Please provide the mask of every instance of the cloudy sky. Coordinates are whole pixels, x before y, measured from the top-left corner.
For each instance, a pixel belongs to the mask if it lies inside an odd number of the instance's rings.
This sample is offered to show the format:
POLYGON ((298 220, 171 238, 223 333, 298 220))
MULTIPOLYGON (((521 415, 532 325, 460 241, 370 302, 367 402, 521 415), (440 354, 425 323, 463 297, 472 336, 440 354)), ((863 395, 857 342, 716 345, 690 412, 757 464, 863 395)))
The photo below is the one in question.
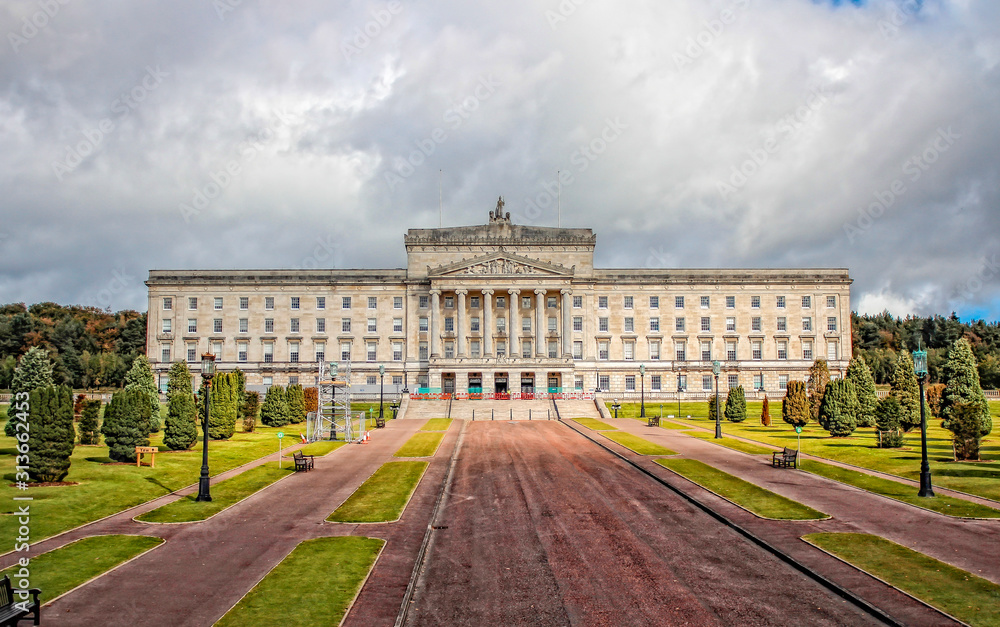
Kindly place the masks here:
POLYGON ((0 302, 45 301, 145 310, 146 273, 153 268, 401 267, 405 229, 438 226, 440 185, 445 226, 483 223, 499 194, 519 224, 556 225, 557 172, 561 172, 562 225, 592 227, 598 235, 597 262, 603 267, 849 267, 856 311, 1000 317, 1000 4, 991 0, 873 0, 857 3, 822 0, 541 0, 404 2, 235 0, 146 1, 6 0, 0 7, 0 187, 0 302))

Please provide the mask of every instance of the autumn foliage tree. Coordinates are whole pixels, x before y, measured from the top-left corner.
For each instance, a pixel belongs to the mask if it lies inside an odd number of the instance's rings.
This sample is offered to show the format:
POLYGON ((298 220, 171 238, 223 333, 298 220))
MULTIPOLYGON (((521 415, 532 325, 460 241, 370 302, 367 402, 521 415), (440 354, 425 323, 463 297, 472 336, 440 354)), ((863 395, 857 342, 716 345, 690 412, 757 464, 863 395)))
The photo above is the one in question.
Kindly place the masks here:
POLYGON ((771 420, 769 402, 768 396, 765 394, 762 405, 761 422, 762 426, 771 426, 771 420))

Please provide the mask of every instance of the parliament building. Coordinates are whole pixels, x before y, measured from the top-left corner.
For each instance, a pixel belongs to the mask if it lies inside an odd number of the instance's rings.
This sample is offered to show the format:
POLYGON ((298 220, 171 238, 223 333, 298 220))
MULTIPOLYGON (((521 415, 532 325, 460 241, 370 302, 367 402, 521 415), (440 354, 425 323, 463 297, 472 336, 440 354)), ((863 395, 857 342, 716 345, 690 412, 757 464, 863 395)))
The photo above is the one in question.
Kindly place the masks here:
POLYGON ((678 391, 696 396, 713 390, 712 361, 721 361, 720 391, 738 385, 780 396, 789 380, 804 380, 815 358, 826 358, 833 376, 842 375, 851 356, 850 279, 847 269, 603 269, 593 267, 596 236, 591 229, 513 225, 500 200, 485 225, 409 230, 405 237, 407 267, 392 269, 266 270, 150 270, 147 353, 163 388, 170 363, 184 359, 197 374, 202 352, 215 353, 219 371, 243 369, 249 384, 316 384, 319 362, 351 363, 352 385, 378 385, 379 365, 384 366, 386 390, 407 389, 413 393, 530 394, 605 391, 627 398, 642 387, 647 397, 675 397, 678 391))

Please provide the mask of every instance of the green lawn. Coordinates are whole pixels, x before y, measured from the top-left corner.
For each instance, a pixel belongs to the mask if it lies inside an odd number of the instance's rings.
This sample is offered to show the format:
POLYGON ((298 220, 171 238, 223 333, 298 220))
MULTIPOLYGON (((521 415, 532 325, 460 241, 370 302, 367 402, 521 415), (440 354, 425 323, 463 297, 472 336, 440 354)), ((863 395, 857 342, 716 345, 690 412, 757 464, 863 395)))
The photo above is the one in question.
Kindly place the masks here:
MULTIPOLYGON (((162 452, 156 455, 156 467, 110 464, 107 446, 77 446, 71 458, 72 466, 65 480, 80 484, 71 486, 33 487, 21 492, 9 484, 14 481, 15 439, 0 435, 0 504, 0 537, 14 537, 18 526, 15 517, 1 515, 15 510, 13 496, 32 496, 32 542, 104 517, 198 482, 201 463, 201 438, 193 450, 182 452, 168 452, 162 445, 162 432, 151 437, 151 444, 160 446, 162 452)), ((305 424, 278 428, 259 427, 255 433, 237 432, 229 441, 209 441, 209 461, 211 473, 215 475, 277 451, 277 431, 282 430, 289 434, 305 424)))
POLYGON ((584 417, 574 418, 573 420, 582 426, 586 427, 593 430, 604 431, 613 431, 618 430, 618 428, 600 420, 584 417))
POLYGON ((277 462, 267 463, 248 470, 226 480, 211 486, 212 501, 200 502, 195 500, 196 494, 186 496, 136 517, 140 521, 158 523, 171 523, 188 522, 204 520, 228 508, 278 480, 294 472, 294 464, 289 460, 279 470, 277 462))
POLYGON ((302 627, 322 627, 339 625, 356 597, 375 563, 385 542, 381 539, 352 536, 310 539, 301 543, 262 580, 235 606, 216 623, 216 627, 269 626, 282 626, 291 624, 302 627))
POLYGON ((360 523, 373 522, 390 522, 398 519, 428 466, 428 462, 416 461, 386 462, 370 477, 339 507, 326 520, 333 522, 360 523))
MULTIPOLYGON (((30 559, 30 587, 41 589, 40 602, 46 603, 123 563, 163 543, 163 539, 146 536, 120 535, 104 535, 84 538, 30 559)), ((9 575, 17 587, 15 575, 20 568, 15 566, 0 572, 0 576, 9 575)))
POLYGON ((425 425, 419 430, 424 431, 447 431, 451 424, 452 419, 446 418, 434 418, 427 421, 425 425))
POLYGON ((829 518, 826 514, 717 469, 700 461, 692 459, 658 459, 656 462, 697 484, 735 503, 757 515, 766 518, 788 520, 817 520, 829 518))
POLYGON ((444 437, 445 433, 440 431, 435 432, 419 432, 413 435, 394 455, 394 457, 432 457, 435 453, 444 437))
POLYGON ((310 455, 322 457, 346 444, 342 441, 323 440, 311 443, 302 448, 301 451, 303 455, 310 455))
MULTIPOLYGON (((684 425, 669 421, 665 416, 660 422, 660 427, 665 429, 680 430, 688 430, 692 429, 687 425, 684 425)), ((631 417, 634 419, 639 421, 644 424, 647 424, 649 418, 631 417)))
POLYGON ((950 516, 980 518, 1000 518, 1000 510, 994 509, 965 500, 941 495, 930 498, 917 496, 917 488, 892 480, 874 476, 858 471, 811 460, 801 460, 799 466, 802 470, 816 474, 897 500, 950 516))
POLYGON ((640 455, 675 455, 676 452, 632 434, 619 431, 602 431, 601 435, 627 448, 640 455))
POLYGON ((758 455, 771 454, 773 450, 760 445, 746 442, 732 438, 715 439, 714 433, 693 430, 686 433, 686 434, 718 445, 736 450, 745 453, 753 455, 758 455))
POLYGON ((853 533, 817 533, 803 536, 803 539, 839 557, 843 560, 949 614, 968 624, 978 627, 1000 626, 1000 586, 973 574, 907 548, 878 536, 853 533))

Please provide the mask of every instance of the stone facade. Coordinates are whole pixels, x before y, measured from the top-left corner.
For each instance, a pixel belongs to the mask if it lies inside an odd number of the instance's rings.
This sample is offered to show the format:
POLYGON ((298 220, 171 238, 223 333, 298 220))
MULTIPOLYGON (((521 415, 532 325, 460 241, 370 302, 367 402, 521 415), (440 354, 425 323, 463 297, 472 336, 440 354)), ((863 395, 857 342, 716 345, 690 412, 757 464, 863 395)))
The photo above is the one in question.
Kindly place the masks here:
POLYGON ((329 270, 151 271, 147 281, 149 300, 147 355, 164 383, 171 360, 187 360, 197 372, 203 351, 215 352, 220 370, 243 368, 250 384, 316 383, 318 360, 352 362, 353 384, 375 384, 379 365, 385 365, 385 384, 445 391, 522 392, 549 389, 592 391, 598 387, 625 395, 643 387, 648 397, 673 396, 680 384, 688 394, 709 392, 713 360, 722 362, 721 391, 736 383, 780 395, 787 380, 803 380, 815 358, 826 357, 834 375, 845 371, 851 350, 849 277, 847 269, 599 269, 592 266, 596 238, 591 229, 532 227, 511 224, 500 203, 486 225, 435 229, 411 229, 404 238, 408 260, 406 269, 366 270, 329 270), (645 379, 639 377, 639 364, 645 365, 645 379))

